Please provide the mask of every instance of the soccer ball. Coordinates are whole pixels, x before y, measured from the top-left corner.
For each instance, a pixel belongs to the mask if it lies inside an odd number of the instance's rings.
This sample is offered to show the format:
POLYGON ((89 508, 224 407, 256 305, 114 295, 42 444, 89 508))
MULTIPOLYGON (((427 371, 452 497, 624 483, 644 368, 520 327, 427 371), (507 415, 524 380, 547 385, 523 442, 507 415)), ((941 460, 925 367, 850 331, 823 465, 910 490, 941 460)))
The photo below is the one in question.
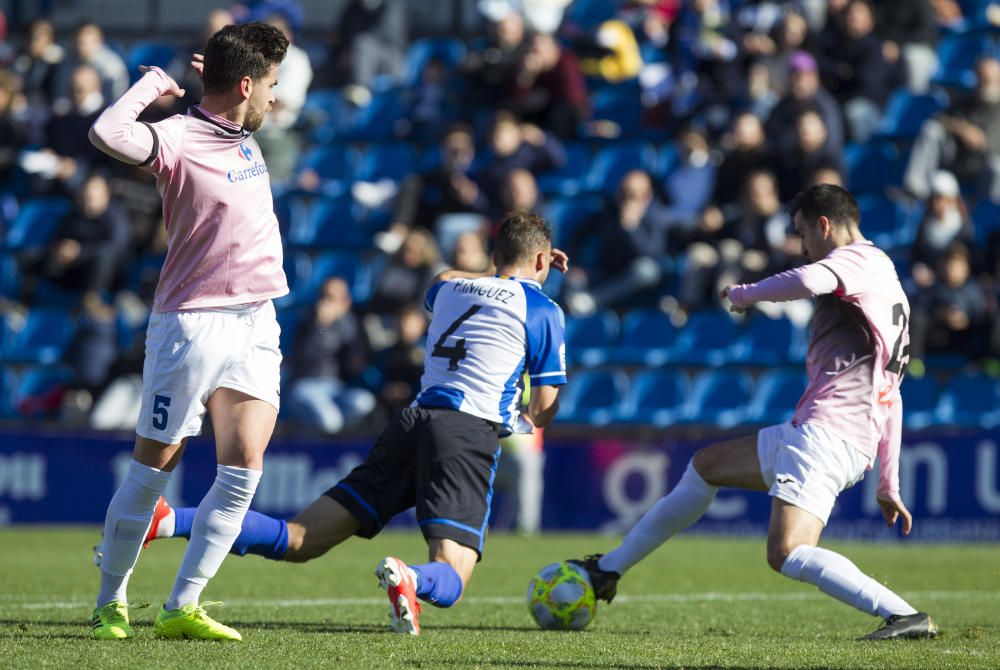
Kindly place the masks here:
POLYGON ((527 604, 532 615, 540 627, 547 630, 580 630, 586 627, 596 614, 596 604, 595 595, 588 575, 582 567, 568 562, 551 563, 542 568, 530 582, 527 595, 527 604))

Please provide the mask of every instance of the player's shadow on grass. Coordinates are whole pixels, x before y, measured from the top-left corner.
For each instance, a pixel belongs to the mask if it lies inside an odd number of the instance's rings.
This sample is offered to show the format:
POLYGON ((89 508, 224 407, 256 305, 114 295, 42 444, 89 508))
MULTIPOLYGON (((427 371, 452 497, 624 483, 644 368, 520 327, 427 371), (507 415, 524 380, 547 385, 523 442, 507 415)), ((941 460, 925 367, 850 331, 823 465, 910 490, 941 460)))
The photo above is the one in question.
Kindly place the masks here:
MULTIPOLYGON (((507 659, 499 659, 477 658, 475 662, 476 667, 517 667, 524 668, 547 667, 577 668, 583 670, 609 670, 617 668, 627 668, 633 670, 750 670, 734 666, 702 665, 704 666, 687 664, 679 665, 638 665, 631 663, 625 664, 621 663, 596 661, 575 661, 571 662, 561 661, 557 663, 551 660, 527 661, 519 661, 507 659)), ((447 666, 467 667, 469 663, 468 659, 460 660, 444 660, 435 658, 433 662, 434 667, 447 666)), ((408 664, 414 667, 424 667, 428 664, 417 661, 412 661, 408 664)))
MULTIPOLYGON (((231 621, 227 624, 239 628, 255 628, 269 630, 292 630, 309 633, 354 633, 361 632, 394 634, 386 624, 366 624, 326 622, 268 621, 231 621)), ((537 632, 539 628, 526 626, 462 625, 435 625, 432 630, 449 631, 485 631, 489 630, 523 632, 537 632)))

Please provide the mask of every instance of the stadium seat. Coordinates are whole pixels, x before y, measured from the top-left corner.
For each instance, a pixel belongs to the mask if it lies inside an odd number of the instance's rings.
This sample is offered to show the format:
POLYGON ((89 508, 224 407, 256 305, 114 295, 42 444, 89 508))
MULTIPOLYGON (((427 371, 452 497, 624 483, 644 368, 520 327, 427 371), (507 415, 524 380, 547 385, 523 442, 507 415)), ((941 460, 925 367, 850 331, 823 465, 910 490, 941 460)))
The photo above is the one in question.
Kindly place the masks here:
POLYGON ((454 38, 426 38, 416 40, 410 44, 407 54, 404 78, 404 85, 411 88, 420 82, 421 75, 428 61, 434 58, 441 60, 449 71, 454 71, 464 59, 466 54, 465 44, 461 40, 454 38))
POLYGON ((17 299, 20 289, 21 283, 21 279, 18 269, 15 255, 11 253, 5 253, 0 250, 0 298, 5 298, 11 300, 17 299))
POLYGON ((368 229, 357 219, 351 199, 346 197, 334 198, 318 197, 316 198, 296 198, 291 204, 291 218, 288 235, 288 244, 294 247, 308 249, 348 249, 361 251, 372 247, 372 231, 368 229))
POLYGON ((798 345, 795 326, 787 318, 773 319, 761 314, 756 314, 748 321, 742 333, 731 348, 729 360, 737 363, 759 365, 774 365, 801 360, 802 352, 798 345))
POLYGON ((65 366, 53 365, 43 365, 25 369, 16 380, 10 401, 13 410, 18 416, 28 418, 53 418, 57 415, 66 386, 74 377, 73 371, 65 366))
POLYGON ((304 311, 302 308, 293 308, 283 309, 277 312, 277 320, 280 328, 279 345, 280 349, 286 356, 290 356, 293 350, 296 331, 302 320, 304 311))
MULTIPOLYGON (((571 197, 558 198, 549 202, 545 209, 545 216, 553 228, 553 244, 558 248, 565 248, 579 226, 602 209, 603 203, 600 197, 592 195, 580 195, 571 197)), ((575 259, 578 264, 581 259, 575 259)))
POLYGON ((940 410, 941 422, 956 424, 963 427, 974 427, 990 429, 1000 425, 1000 382, 983 374, 958 374, 949 381, 942 395, 940 410))
POLYGON ((4 240, 3 247, 9 250, 21 251, 27 249, 43 247, 49 243, 51 237, 60 221, 71 209, 71 203, 63 198, 52 197, 27 200, 23 203, 17 216, 8 229, 4 240))
POLYGON ((362 304, 370 297, 372 286, 372 277, 370 267, 355 253, 344 251, 330 251, 313 256, 303 252, 286 255, 286 275, 289 281, 291 293, 274 301, 279 311, 298 306, 314 305, 321 283, 328 278, 336 276, 343 277, 351 288, 352 298, 356 304, 362 304))
POLYGON ((694 382, 693 389, 688 402, 678 419, 686 423, 713 425, 725 429, 734 427, 748 416, 752 390, 752 381, 745 372, 730 370, 708 370, 698 375, 694 382))
POLYGON ((26 316, 22 327, 12 332, 0 357, 6 362, 17 363, 27 363, 50 364, 61 360, 75 333, 75 323, 64 310, 51 308, 40 308, 30 311, 26 316))
POLYGON ((677 337, 677 330, 666 314, 659 310, 634 310, 625 316, 622 328, 622 336, 618 345, 610 351, 610 360, 617 363, 655 367, 673 360, 674 347, 677 337))
POLYGON ((609 121, 617 125, 616 143, 625 140, 632 140, 642 136, 644 108, 641 102, 641 90, 636 82, 626 82, 619 84, 606 86, 592 93, 591 100, 593 110, 591 118, 596 121, 609 121))
POLYGON ((387 179, 399 182, 413 172, 416 160, 415 153, 412 145, 400 142, 369 145, 358 152, 354 176, 355 180, 372 182, 387 179))
POLYGON ((329 142, 350 127, 357 110, 343 96, 339 90, 329 89, 317 89, 308 92, 305 102, 300 112, 296 125, 310 133, 313 140, 319 142, 329 142))
POLYGON ((772 425, 790 420, 807 384, 806 375, 800 371, 778 370, 763 375, 758 382, 756 390, 750 403, 747 419, 752 422, 763 425, 772 425))
MULTIPOLYGON (((0 419, 8 419, 14 417, 16 413, 12 402, 16 379, 13 369, 5 367, 0 367, 0 419)), ((2 323, 0 323, 0 328, 2 328, 2 323)))
POLYGON ((607 425, 614 417, 617 406, 626 395, 628 388, 628 377, 621 371, 587 370, 571 375, 567 385, 560 395, 560 419, 566 422, 596 426, 607 425))
POLYGON ((336 196, 346 192, 352 179, 353 172, 350 160, 351 153, 347 145, 337 144, 327 144, 313 147, 305 153, 300 162, 299 169, 310 169, 316 172, 322 183, 321 191, 325 194, 331 196, 336 196))
POLYGON ((143 75, 139 70, 139 65, 156 66, 166 71, 178 53, 175 46, 168 43, 141 41, 132 45, 128 52, 126 62, 130 78, 133 83, 143 75))
POLYGON ((937 412, 940 400, 941 392, 937 382, 929 375, 928 375, 920 378, 907 376, 904 380, 901 387, 905 427, 911 430, 920 430, 934 425, 937 421, 937 412))
POLYGON ((982 200, 976 207, 973 213, 973 223, 977 242, 982 243, 986 243, 992 234, 996 231, 1000 230, 1000 204, 985 200, 982 200))
POLYGON ((584 181, 590 167, 591 154, 589 148, 583 144, 571 142, 565 145, 567 159, 564 165, 558 169, 538 174, 537 179, 539 189, 542 194, 548 196, 574 196, 584 189, 584 181))
POLYGON ((585 181, 585 187, 588 192, 602 194, 608 197, 613 197, 617 191, 621 179, 628 172, 635 169, 644 169, 652 173, 656 173, 657 158, 655 149, 651 145, 638 142, 623 142, 604 147, 597 152, 585 181))
POLYGON ((643 371, 634 378, 628 392, 620 404, 616 414, 616 421, 627 424, 650 425, 663 428, 672 424, 684 405, 689 394, 689 382, 687 376, 677 370, 655 369, 643 371))
POLYGON ((857 197, 858 203, 861 215, 861 228, 866 238, 882 249, 889 249, 904 241, 907 228, 907 215, 902 206, 882 196, 872 194, 857 197))
POLYGON ((946 108, 948 104, 947 96, 940 92, 918 95, 905 90, 898 90, 891 95, 876 131, 876 135, 883 138, 896 139, 912 139, 918 135, 924 122, 940 111, 946 108))
POLYGON ((597 366, 607 362, 610 350, 613 345, 617 340, 620 328, 620 321, 615 313, 605 310, 586 317, 569 317, 566 321, 565 337, 568 356, 572 362, 591 367, 597 366))
POLYGON ((577 0, 569 4, 563 19, 563 24, 577 26, 586 31, 594 30, 603 22, 615 17, 621 3, 615 0, 577 0))
POLYGON ((963 88, 971 88, 975 86, 976 80, 974 69, 975 63, 981 56, 993 53, 995 49, 987 36, 973 33, 964 35, 950 35, 941 40, 937 45, 938 69, 932 81, 938 84, 963 88))
POLYGON ((354 120, 350 127, 341 134, 341 138, 352 141, 371 142, 382 142, 396 139, 399 128, 398 123, 406 116, 401 93, 397 88, 385 91, 376 92, 369 103, 364 107, 358 110, 354 120))
POLYGON ((719 366, 730 358, 730 350, 737 338, 737 324, 725 311, 717 310, 693 313, 686 324, 682 329, 673 353, 674 359, 682 364, 719 366))
POLYGON ((857 196, 868 194, 882 194, 886 188, 901 183, 902 167, 899 160, 899 153, 894 145, 886 141, 874 140, 864 144, 847 144, 844 151, 848 188, 857 196))

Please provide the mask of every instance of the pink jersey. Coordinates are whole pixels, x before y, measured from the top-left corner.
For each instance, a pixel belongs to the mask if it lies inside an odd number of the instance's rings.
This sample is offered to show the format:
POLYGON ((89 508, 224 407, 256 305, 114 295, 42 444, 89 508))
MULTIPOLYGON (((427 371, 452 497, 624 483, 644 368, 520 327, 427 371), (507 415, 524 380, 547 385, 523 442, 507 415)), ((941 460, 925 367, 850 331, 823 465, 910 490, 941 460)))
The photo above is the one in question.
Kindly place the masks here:
POLYGON ((185 115, 177 115, 154 124, 138 124, 135 120, 142 110, 171 87, 173 81, 157 69, 147 73, 96 121, 92 137, 98 146, 119 158, 135 160, 155 175, 163 203, 168 249, 154 300, 154 312, 229 306, 257 302, 287 294, 288 288, 282 265, 282 247, 272 199, 267 168, 257 143, 249 132, 196 106, 185 115), (138 157, 146 143, 150 145, 143 159, 138 157))
POLYGON ((891 261, 886 254, 867 241, 860 241, 835 249, 819 262, 765 280, 757 284, 732 288, 730 297, 736 306, 745 307, 762 300, 783 300, 815 296, 816 304, 807 359, 808 387, 797 405, 793 420, 794 424, 812 423, 821 425, 873 460, 877 454, 880 459, 880 496, 898 498, 898 456, 901 437, 902 405, 899 389, 909 350, 909 305, 891 261))

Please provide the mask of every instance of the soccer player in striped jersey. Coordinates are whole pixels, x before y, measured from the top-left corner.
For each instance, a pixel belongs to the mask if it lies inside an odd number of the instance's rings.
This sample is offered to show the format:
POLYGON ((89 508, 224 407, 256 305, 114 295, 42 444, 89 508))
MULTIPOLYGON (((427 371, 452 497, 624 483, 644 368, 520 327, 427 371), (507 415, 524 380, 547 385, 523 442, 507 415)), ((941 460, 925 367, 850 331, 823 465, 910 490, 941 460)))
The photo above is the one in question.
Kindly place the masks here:
POLYGON ((767 543, 767 561, 774 570, 787 577, 813 584, 831 597, 884 620, 884 625, 864 639, 932 637, 938 632, 935 623, 881 583, 868 576, 844 556, 817 546, 838 494, 862 479, 878 457, 880 463, 877 501, 890 528, 900 519, 904 535, 910 533, 912 518, 899 495, 898 470, 903 404, 899 391, 908 358, 908 303, 890 258, 861 235, 859 206, 849 192, 837 186, 822 183, 798 195, 792 206, 793 222, 811 264, 747 285, 729 287, 722 292, 731 302, 733 312, 742 312, 758 302, 816 298, 807 363, 808 385, 789 423, 764 428, 754 435, 714 444, 697 452, 674 490, 654 504, 612 552, 575 561, 588 570, 598 598, 611 602, 621 576, 679 531, 694 523, 705 513, 720 487, 765 491, 773 498, 767 543))
MULTIPOLYGON (((375 571, 391 602, 391 626, 396 632, 419 635, 419 598, 441 608, 457 603, 484 549, 493 484, 500 452, 499 436, 545 426, 557 415, 559 387, 566 383, 563 312, 540 290, 551 268, 565 272, 569 258, 551 246, 551 232, 545 220, 524 211, 507 214, 499 229, 494 254, 498 275, 445 271, 428 290, 424 307, 432 312, 421 389, 413 405, 395 416, 377 439, 364 462, 288 523, 251 511, 232 549, 233 553, 252 553, 276 560, 303 562, 321 555, 353 535, 373 538, 394 515, 413 507, 429 549, 428 562, 412 566, 393 556, 382 559, 375 571), (521 379, 526 370, 532 385, 527 413, 521 414, 521 379)), ((190 535, 194 509, 172 509, 163 501, 146 539, 190 535)))

